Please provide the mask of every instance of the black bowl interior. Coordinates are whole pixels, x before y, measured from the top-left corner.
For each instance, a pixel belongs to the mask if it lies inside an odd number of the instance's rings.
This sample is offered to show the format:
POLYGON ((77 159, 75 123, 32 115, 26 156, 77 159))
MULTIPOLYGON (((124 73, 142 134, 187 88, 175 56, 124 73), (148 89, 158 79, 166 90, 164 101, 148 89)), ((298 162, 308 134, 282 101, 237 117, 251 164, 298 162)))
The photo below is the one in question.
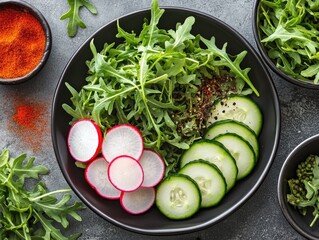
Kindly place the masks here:
MULTIPOLYGON (((92 210, 105 219, 126 229, 145 234, 175 234, 189 232, 207 227, 223 219, 237 209, 253 194, 263 181, 271 165, 278 145, 280 122, 280 112, 277 94, 269 74, 266 68, 253 49, 238 33, 217 19, 205 14, 187 9, 175 8, 165 8, 165 12, 161 19, 159 26, 166 29, 175 28, 176 22, 183 22, 188 16, 192 15, 197 19, 192 31, 193 34, 200 34, 207 38, 215 35, 217 45, 221 48, 224 43, 228 42, 227 52, 237 54, 244 50, 249 51, 243 63, 243 67, 251 67, 250 76, 253 82, 261 94, 260 97, 252 96, 260 106, 264 114, 264 126, 260 136, 260 158, 256 167, 251 175, 238 183, 232 191, 228 193, 218 207, 202 210, 190 219, 179 221, 169 220, 159 213, 155 206, 145 214, 137 216, 130 215, 121 208, 118 201, 105 200, 98 196, 85 181, 82 169, 76 167, 73 160, 68 152, 66 142, 67 134, 70 127, 68 123, 72 118, 60 107, 64 103, 70 104, 70 94, 65 86, 65 82, 71 83, 78 91, 84 83, 87 72, 85 61, 92 59, 89 43, 94 37, 94 42, 98 50, 102 48, 104 43, 118 41, 115 37, 117 32, 116 20, 106 25, 100 29, 87 40, 73 56, 63 72, 55 93, 52 109, 52 139, 58 163, 67 181, 75 192, 92 210)), ((143 10, 124 16, 120 20, 121 27, 128 31, 133 30, 139 34, 144 18, 150 18, 150 10, 143 10)))
POLYGON ((313 228, 309 226, 312 220, 313 220, 312 209, 309 209, 306 216, 302 216, 292 205, 287 202, 287 194, 290 193, 288 184, 288 180, 296 177, 295 174, 296 169, 299 163, 305 160, 310 154, 319 155, 319 135, 315 135, 298 145, 289 155, 285 161, 280 172, 278 183, 278 199, 283 213, 287 220, 295 230, 304 236, 308 239, 319 239, 318 225, 319 223, 318 221, 313 228))
POLYGON ((51 49, 52 45, 52 35, 50 27, 47 21, 40 11, 36 8, 30 4, 26 2, 18 0, 5 0, 0 2, 0 9, 9 8, 17 9, 18 10, 27 12, 33 15, 41 24, 44 30, 46 39, 46 43, 43 55, 38 65, 30 72, 26 75, 18 78, 14 78, 6 79, 0 78, 0 83, 9 85, 12 84, 17 84, 22 83, 32 78, 38 74, 43 67, 47 61, 50 54, 51 49))
POLYGON ((254 3, 253 9, 253 13, 252 22, 254 38, 261 55, 263 59, 266 63, 272 70, 273 71, 281 77, 289 82, 299 86, 308 88, 313 89, 319 89, 319 84, 314 84, 313 81, 300 80, 292 77, 283 72, 279 69, 276 66, 273 60, 271 60, 268 56, 267 50, 263 44, 261 42, 261 33, 259 27, 260 18, 259 17, 260 4, 261 0, 256 0, 254 3))

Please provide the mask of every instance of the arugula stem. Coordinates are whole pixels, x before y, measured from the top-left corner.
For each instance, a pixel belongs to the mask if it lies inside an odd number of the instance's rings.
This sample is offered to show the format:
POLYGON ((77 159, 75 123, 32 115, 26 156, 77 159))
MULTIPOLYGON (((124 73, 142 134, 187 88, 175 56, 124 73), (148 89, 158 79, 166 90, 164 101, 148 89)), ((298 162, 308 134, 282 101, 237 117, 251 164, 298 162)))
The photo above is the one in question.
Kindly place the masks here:
MULTIPOLYGON (((0 206, 2 210, 2 211, 0 212, 5 213, 6 208, 7 210, 7 206, 5 206, 5 204, 0 202, 0 206)), ((12 227, 14 224, 11 220, 11 218, 6 218, 6 219, 9 223, 12 227)))
POLYGON ((72 190, 70 189, 61 189, 59 190, 58 190, 50 192, 47 193, 34 198, 29 198, 28 197, 29 201, 34 202, 44 197, 56 194, 57 193, 69 192, 72 190))
POLYGON ((1 171, 0 173, 0 180, 2 185, 6 185, 5 184, 16 193, 18 193, 19 192, 17 188, 10 182, 12 181, 9 181, 9 179, 11 175, 10 175, 7 177, 1 174, 1 171))
POLYGON ((160 76, 152 79, 145 82, 145 85, 159 82, 163 80, 168 80, 168 75, 166 74, 164 74, 160 76))
MULTIPOLYGON (((85 107, 89 102, 91 98, 92 92, 93 91, 89 92, 89 93, 86 100, 83 102, 82 109, 86 108, 85 107)), ((93 81, 92 80, 91 85, 94 85, 96 82, 98 78, 99 77, 95 77, 93 81)))
POLYGON ((313 226, 317 220, 319 216, 318 214, 316 214, 313 220, 310 225, 310 227, 314 227, 313 226))
MULTIPOLYGON (((31 208, 28 216, 27 218, 26 218, 23 213, 18 214, 20 215, 21 225, 20 223, 22 230, 23 228, 23 232, 25 239, 31 240, 30 234, 28 232, 28 227, 27 223, 30 218, 32 214, 32 210, 31 208)), ((31 207, 30 204, 29 206, 31 207)))
POLYGON ((142 91, 142 95, 143 101, 144 102, 146 111, 153 126, 156 131, 157 135, 156 145, 159 149, 160 148, 161 142, 161 132, 154 120, 154 119, 151 113, 147 103, 147 99, 145 95, 144 91, 142 91))
MULTIPOLYGON (((24 228, 24 227, 27 223, 30 218, 31 218, 32 214, 32 208, 30 204, 28 207, 28 209, 30 209, 29 213, 27 217, 28 218, 25 218, 23 213, 20 212, 19 215, 21 223, 18 225, 13 225, 15 224, 11 222, 11 227, 6 229, 11 230, 17 229, 24 228)), ((28 239, 27 237, 26 239, 28 239)))

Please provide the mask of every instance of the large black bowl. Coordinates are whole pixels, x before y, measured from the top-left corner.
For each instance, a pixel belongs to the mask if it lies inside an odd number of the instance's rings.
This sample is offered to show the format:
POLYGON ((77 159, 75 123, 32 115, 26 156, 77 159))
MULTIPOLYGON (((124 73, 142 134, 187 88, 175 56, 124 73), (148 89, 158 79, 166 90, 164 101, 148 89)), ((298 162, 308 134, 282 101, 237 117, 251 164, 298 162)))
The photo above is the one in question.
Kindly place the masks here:
POLYGON ((319 156, 319 133, 305 140, 298 145, 294 149, 287 157, 281 169, 278 180, 278 186, 277 190, 279 203, 283 213, 285 217, 291 226, 299 233, 308 239, 319 239, 319 234, 318 227, 319 223, 318 220, 313 227, 310 227, 310 223, 311 223, 314 217, 312 214, 313 209, 311 208, 307 211, 307 215, 303 216, 295 207, 288 203, 287 199, 287 195, 290 191, 288 184, 288 180, 292 178, 296 178, 296 170, 299 163, 303 161, 311 154, 319 156))
MULTIPOLYGON (((249 51, 241 67, 251 67, 250 78, 261 94, 260 97, 252 96, 261 108, 264 115, 264 125, 260 137, 260 157, 252 175, 237 183, 217 207, 202 210, 190 219, 179 221, 169 220, 162 215, 155 206, 145 214, 137 216, 130 215, 123 210, 118 201, 114 201, 102 199, 86 182, 83 176, 83 169, 77 168, 67 149, 66 139, 69 128, 70 117, 61 107, 64 102, 70 104, 70 94, 65 85, 66 81, 78 90, 84 85, 87 74, 86 60, 93 58, 89 47, 89 43, 93 37, 98 50, 102 50, 104 42, 118 42, 115 36, 117 32, 116 20, 104 26, 91 36, 72 57, 62 74, 55 93, 52 110, 52 139, 57 160, 68 183, 81 200, 96 213, 103 218, 126 229, 141 233, 159 235, 185 233, 205 228, 222 220, 239 208, 245 201, 249 199, 261 184, 268 172, 274 158, 279 139, 280 121, 280 112, 277 94, 269 74, 266 68, 254 50, 241 35, 221 21, 209 15, 187 9, 167 7, 158 26, 168 29, 175 28, 176 22, 182 22, 190 15, 195 17, 196 21, 192 31, 193 34, 200 34, 204 37, 209 38, 214 35, 219 48, 228 41, 227 51, 232 54, 237 54, 244 50, 249 51)), ((120 20, 121 27, 128 31, 132 30, 140 32, 144 17, 150 19, 150 10, 146 9, 124 16, 120 20)))

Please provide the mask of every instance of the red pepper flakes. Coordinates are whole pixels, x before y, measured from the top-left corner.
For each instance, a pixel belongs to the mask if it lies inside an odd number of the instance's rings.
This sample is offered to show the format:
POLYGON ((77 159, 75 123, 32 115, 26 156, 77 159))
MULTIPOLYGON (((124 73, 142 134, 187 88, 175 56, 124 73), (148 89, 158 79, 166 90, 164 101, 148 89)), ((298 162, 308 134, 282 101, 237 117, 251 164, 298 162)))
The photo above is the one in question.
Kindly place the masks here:
POLYGON ((17 139, 21 140, 24 145, 36 152, 41 150, 43 146, 47 141, 49 132, 49 122, 47 108, 46 104, 41 102, 33 101, 29 101, 24 98, 20 97, 15 97, 13 103, 14 112, 10 120, 12 121, 8 121, 8 129, 15 135, 17 139))

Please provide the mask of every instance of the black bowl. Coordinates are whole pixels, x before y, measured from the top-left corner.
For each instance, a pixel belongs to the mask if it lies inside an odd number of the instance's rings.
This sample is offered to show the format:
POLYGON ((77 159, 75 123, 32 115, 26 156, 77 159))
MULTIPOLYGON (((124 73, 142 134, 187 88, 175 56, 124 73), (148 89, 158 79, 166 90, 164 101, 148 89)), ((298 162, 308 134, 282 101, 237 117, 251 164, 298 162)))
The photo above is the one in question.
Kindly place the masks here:
MULTIPOLYGON (((71 187, 83 202, 101 217, 117 225, 129 230, 145 234, 164 235, 184 233, 191 232, 205 228, 220 221, 230 215, 249 199, 261 184, 268 172, 274 158, 279 139, 280 123, 280 113, 278 97, 271 78, 266 68, 254 50, 244 38, 234 30, 219 20, 206 14, 183 8, 167 7, 158 27, 168 29, 175 28, 177 22, 182 22, 189 16, 194 16, 196 20, 192 30, 193 34, 200 34, 204 37, 209 38, 215 35, 217 47, 221 47, 224 43, 228 42, 227 51, 232 54, 237 54, 244 50, 249 51, 242 65, 243 68, 251 67, 250 76, 254 84, 261 93, 260 97, 252 96, 261 108, 264 114, 264 125, 260 137, 260 158, 252 174, 234 187, 217 207, 202 210, 190 219, 179 221, 169 220, 162 215, 155 206, 145 214, 137 216, 128 215, 120 206, 119 201, 107 201, 98 196, 86 182, 83 176, 83 169, 77 168, 67 149, 66 139, 70 127, 68 123, 72 119, 61 107, 63 103, 70 104, 70 93, 65 86, 66 81, 78 90, 85 84, 85 78, 87 74, 86 60, 90 60, 92 56, 89 45, 92 37, 98 50, 102 49, 105 42, 119 41, 115 38, 117 31, 116 19, 104 26, 91 36, 76 52, 68 63, 62 74, 55 92, 52 109, 52 139, 56 157, 65 178, 71 187)), ((135 12, 120 18, 121 27, 128 31, 132 29, 136 32, 140 32, 144 17, 150 19, 150 9, 135 12)))
POLYGON ((40 23, 42 26, 45 33, 46 42, 44 52, 41 59, 39 63, 32 71, 25 75, 21 77, 13 78, 0 78, 0 84, 5 84, 9 85, 12 84, 17 84, 22 83, 32 78, 37 75, 46 63, 48 58, 49 57, 52 45, 52 39, 51 30, 49 25, 45 18, 39 10, 30 4, 20 0, 5 0, 0 2, 0 9, 5 8, 11 8, 15 9, 32 14, 40 23))
POLYGON ((312 220, 313 220, 312 209, 309 210, 306 216, 301 215, 292 205, 287 202, 287 194, 290 193, 288 184, 288 180, 296 177, 296 169, 299 163, 303 161, 311 154, 319 156, 319 133, 307 139, 301 143, 289 154, 284 163, 282 167, 279 175, 278 184, 278 198, 280 206, 284 215, 291 226, 299 233, 308 239, 319 239, 318 222, 312 227, 309 226, 312 220))
POLYGON ((311 89, 319 89, 319 84, 315 84, 313 81, 307 80, 301 80, 293 77, 280 70, 280 69, 276 67, 275 63, 268 55, 267 49, 265 47, 261 42, 261 35, 259 27, 260 18, 259 16, 260 4, 261 0, 257 0, 254 2, 253 11, 252 24, 254 37, 258 48, 263 59, 272 70, 273 71, 278 75, 289 82, 298 86, 299 86, 311 89))

